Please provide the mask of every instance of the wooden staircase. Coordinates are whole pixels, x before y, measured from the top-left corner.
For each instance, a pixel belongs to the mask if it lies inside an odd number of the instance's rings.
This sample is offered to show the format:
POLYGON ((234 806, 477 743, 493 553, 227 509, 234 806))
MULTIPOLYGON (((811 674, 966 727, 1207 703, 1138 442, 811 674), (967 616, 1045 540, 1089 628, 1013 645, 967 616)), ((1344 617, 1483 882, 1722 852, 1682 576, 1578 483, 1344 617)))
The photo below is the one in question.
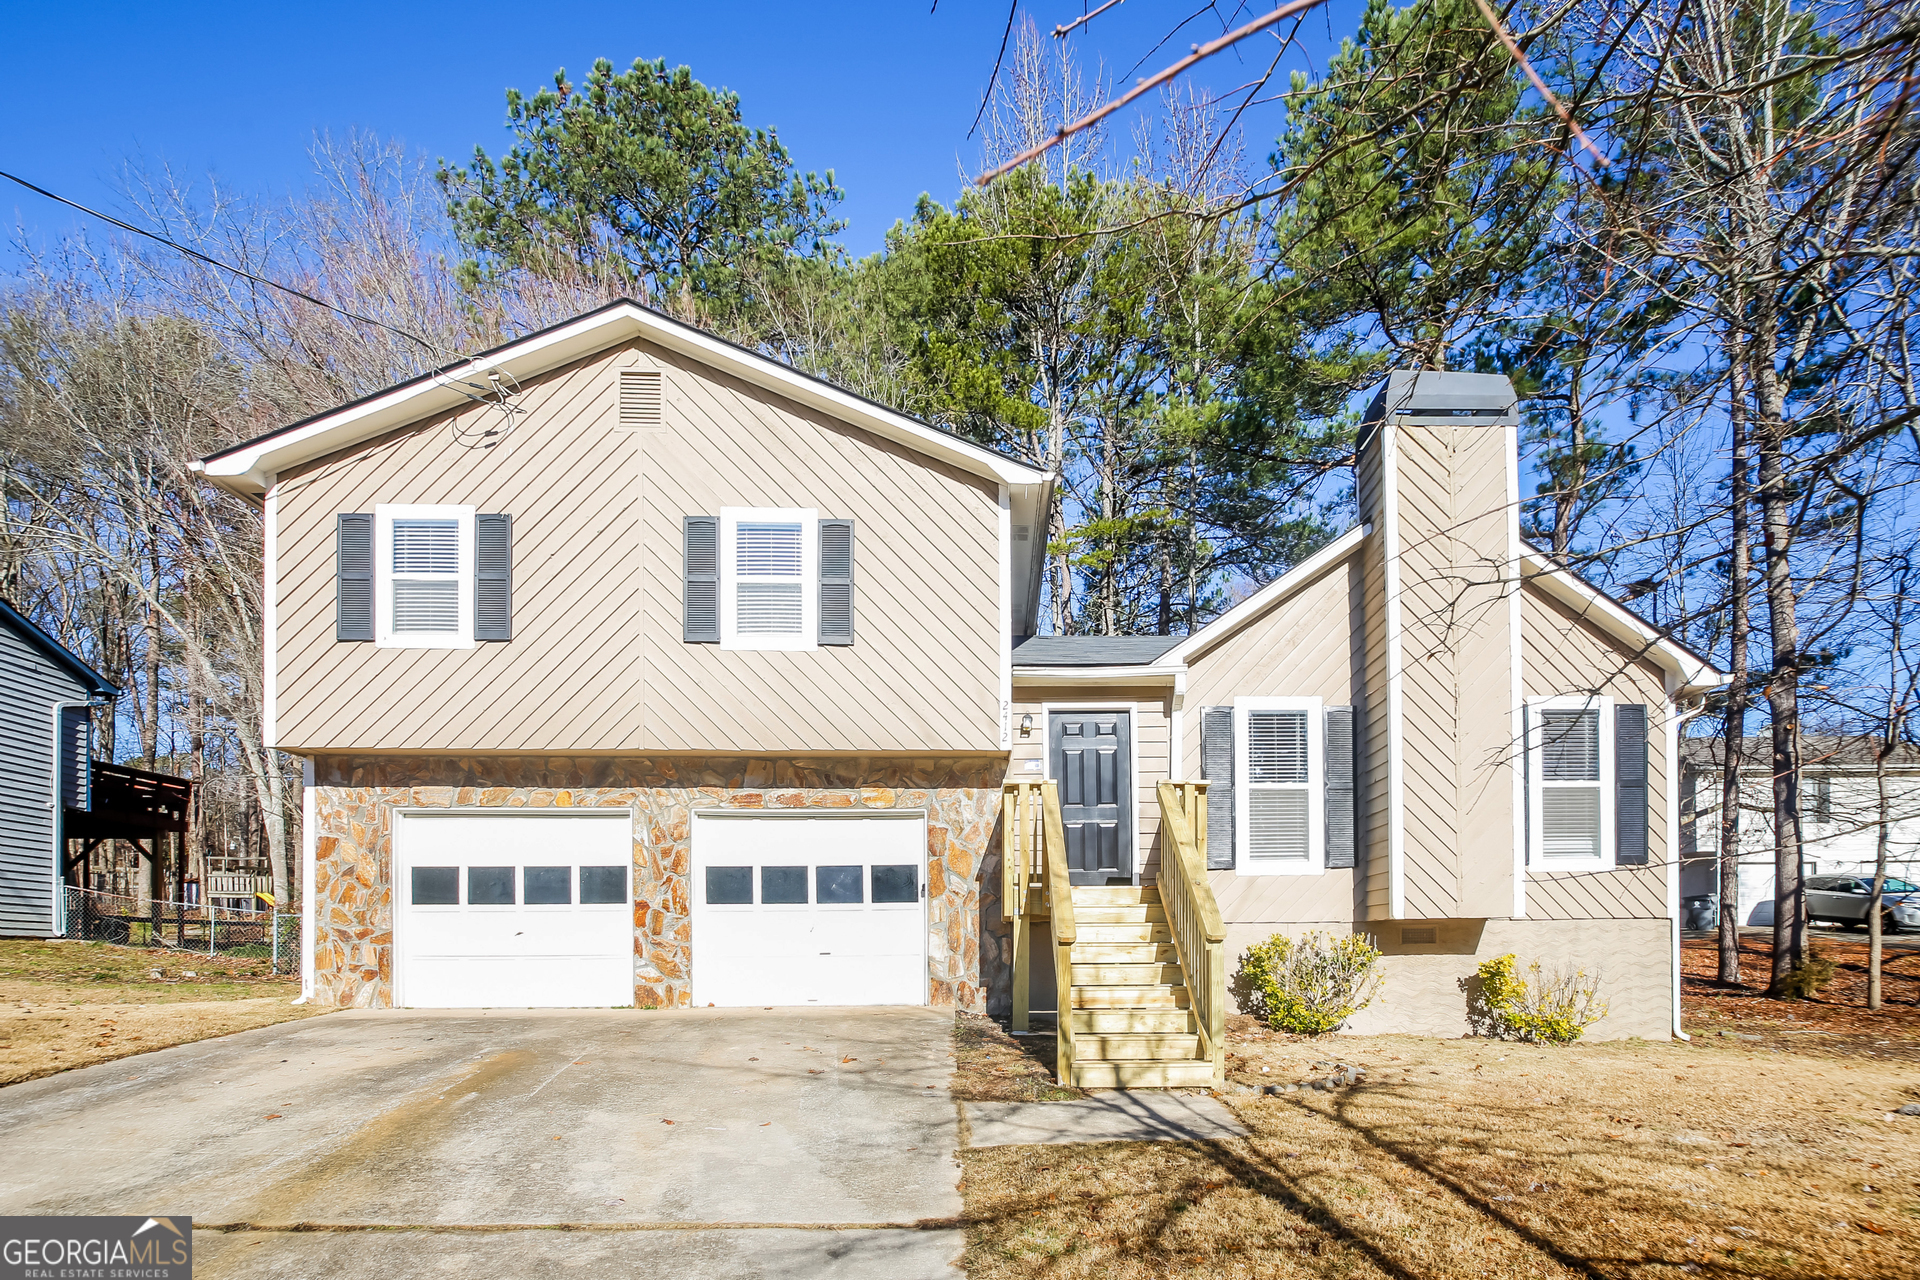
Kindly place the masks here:
POLYGON ((1070 1082, 1078 1087, 1207 1087, 1215 1082, 1212 1059, 1203 1053, 1187 985, 1157 887, 1078 887, 1071 889, 1077 936, 1069 951, 1072 980, 1071 1011, 1076 1046, 1070 1082))
POLYGON ((1205 782, 1158 783, 1163 839, 1159 886, 1071 886, 1056 782, 1007 782, 1002 797, 1001 909, 1012 934, 1012 1029, 1028 1034, 1035 925, 1047 923, 1054 976, 1057 1079, 1060 1084, 1091 1088, 1209 1087, 1224 1082, 1224 1020, 1227 999, 1223 927, 1205 872, 1205 782))

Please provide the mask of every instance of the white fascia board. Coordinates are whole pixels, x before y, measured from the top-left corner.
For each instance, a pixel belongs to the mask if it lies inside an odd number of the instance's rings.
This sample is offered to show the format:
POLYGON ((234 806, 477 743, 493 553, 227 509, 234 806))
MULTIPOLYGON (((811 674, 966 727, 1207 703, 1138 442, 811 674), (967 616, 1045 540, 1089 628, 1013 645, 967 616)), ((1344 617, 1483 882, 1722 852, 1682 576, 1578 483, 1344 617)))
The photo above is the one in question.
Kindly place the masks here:
POLYGON ((460 383, 486 384, 487 371, 498 370, 522 382, 631 338, 640 338, 975 474, 1013 485, 1042 484, 1050 473, 1004 458, 992 451, 938 431, 763 357, 629 303, 604 309, 435 374, 311 420, 300 427, 201 460, 200 470, 211 480, 237 492, 263 493, 271 475, 472 401, 460 383))
POLYGON ((1010 525, 1016 527, 1025 526, 1028 530, 1028 542, 1010 544, 1009 551, 1012 574, 1012 626, 1015 635, 1030 635, 1037 632, 1040 594, 1044 577, 1048 526, 1052 491, 1052 476, 1047 476, 1040 483, 1010 485, 1010 525))
POLYGON ((1183 693, 1186 666, 1161 663, 1147 665, 1091 667, 1013 666, 1012 675, 1016 684, 1113 683, 1117 684, 1168 683, 1178 685, 1183 693))
POLYGON ((1309 584, 1330 566, 1347 558, 1373 530, 1370 524, 1357 525, 1184 640, 1162 657, 1162 664, 1186 664, 1197 651, 1225 639, 1295 591, 1309 584))
POLYGON ((1716 669, 1667 637, 1592 585, 1529 549, 1522 552, 1526 586, 1536 586, 1622 641, 1633 644, 1680 681, 1673 694, 1676 698, 1724 685, 1731 679, 1730 674, 1716 669))

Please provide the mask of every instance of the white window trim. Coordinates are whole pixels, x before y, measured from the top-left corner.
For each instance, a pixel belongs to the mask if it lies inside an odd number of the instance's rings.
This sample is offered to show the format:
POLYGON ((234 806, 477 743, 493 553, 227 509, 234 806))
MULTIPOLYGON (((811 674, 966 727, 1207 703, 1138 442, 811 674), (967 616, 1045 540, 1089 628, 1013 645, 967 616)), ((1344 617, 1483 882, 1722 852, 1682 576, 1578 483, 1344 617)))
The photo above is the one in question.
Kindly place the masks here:
POLYGON ((809 650, 818 647, 819 570, 818 549, 819 510, 812 508, 723 507, 720 511, 720 649, 740 651, 780 651, 809 650), (736 547, 738 525, 742 523, 782 522, 800 524, 802 557, 801 590, 802 603, 800 632, 790 636, 756 634, 743 636, 738 631, 736 547))
POLYGON ((1569 871, 1585 872, 1614 869, 1616 849, 1615 818, 1617 791, 1615 768, 1614 700, 1608 696, 1580 695, 1563 695, 1528 698, 1528 812, 1529 871, 1536 874, 1569 871), (1543 810, 1544 770, 1541 757, 1545 744, 1540 710, 1598 710, 1600 811, 1599 856, 1594 858, 1548 858, 1544 851, 1543 810))
POLYGON ((1325 732, 1324 699, 1313 697, 1236 696, 1233 703, 1236 874, 1246 876, 1279 875, 1317 875, 1325 873, 1325 732), (1250 785, 1248 715, 1249 711, 1305 711, 1307 715, 1308 771, 1308 858, 1302 863, 1259 862, 1250 857, 1250 785))
POLYGON ((475 507, 470 505, 378 504, 374 511, 374 583, 376 648, 474 649, 474 587, 475 507), (392 583, 392 522, 397 519, 454 519, 458 521, 457 613, 459 629, 456 633, 436 632, 395 632, 393 628, 392 583))

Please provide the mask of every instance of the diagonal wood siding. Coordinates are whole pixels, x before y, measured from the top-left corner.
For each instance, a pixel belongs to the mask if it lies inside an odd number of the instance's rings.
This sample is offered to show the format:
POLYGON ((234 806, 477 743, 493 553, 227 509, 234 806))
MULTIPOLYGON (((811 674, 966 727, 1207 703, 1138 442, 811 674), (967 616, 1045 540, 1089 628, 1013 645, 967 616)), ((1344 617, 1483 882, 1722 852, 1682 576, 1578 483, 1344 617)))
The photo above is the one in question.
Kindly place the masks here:
POLYGON ((1606 872, 1548 873, 1531 866, 1528 871, 1527 915, 1543 919, 1634 919, 1666 916, 1667 807, 1670 772, 1667 751, 1667 705, 1662 672, 1535 587, 1522 592, 1525 645, 1524 691, 1529 698, 1590 692, 1648 706, 1649 865, 1606 872))
POLYGON ((1508 552, 1506 431, 1499 423, 1458 425, 1406 424, 1394 426, 1401 547, 1404 840, 1404 913, 1406 918, 1478 918, 1510 912, 1512 899, 1511 698, 1509 615, 1503 577, 1508 552))
POLYGON ((556 371, 525 390, 519 424, 492 449, 466 448, 455 436, 494 411, 478 408, 428 421, 282 476, 278 490, 279 742, 290 751, 769 752, 802 754, 998 750, 998 487, 677 356, 636 343, 556 371), (465 504, 514 515, 514 641, 462 651, 384 649, 334 641, 333 517, 396 502, 465 504), (726 506, 801 506, 856 520, 856 644, 791 652, 732 652, 680 642, 681 520, 726 506), (665 389, 663 428, 616 432, 619 368, 660 369, 665 389))
POLYGON ((1389 824, 1391 737, 1388 697, 1388 658, 1386 612, 1386 569, 1383 506, 1386 480, 1377 428, 1372 442, 1363 442, 1356 463, 1356 499, 1362 519, 1372 523, 1374 531, 1361 546, 1364 636, 1361 686, 1369 691, 1365 714, 1356 723, 1356 737, 1363 759, 1356 773, 1356 802, 1359 808, 1356 871, 1362 881, 1360 893, 1367 918, 1385 918, 1390 906, 1389 824))

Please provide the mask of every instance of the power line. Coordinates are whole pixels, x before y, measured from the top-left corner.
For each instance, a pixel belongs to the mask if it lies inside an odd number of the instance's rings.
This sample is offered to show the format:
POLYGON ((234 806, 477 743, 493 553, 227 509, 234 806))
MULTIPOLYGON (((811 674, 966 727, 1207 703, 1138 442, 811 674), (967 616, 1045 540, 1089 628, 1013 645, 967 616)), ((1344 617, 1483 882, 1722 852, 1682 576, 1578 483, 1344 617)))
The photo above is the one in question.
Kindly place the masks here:
POLYGON ((137 226, 64 197, 8 172, 0 170, 0 176, 45 197, 107 222, 126 231, 142 236, 221 270, 303 300, 352 320, 379 328, 414 342, 437 356, 449 354, 425 338, 377 319, 342 308, 303 291, 234 266, 154 232, 137 226))

